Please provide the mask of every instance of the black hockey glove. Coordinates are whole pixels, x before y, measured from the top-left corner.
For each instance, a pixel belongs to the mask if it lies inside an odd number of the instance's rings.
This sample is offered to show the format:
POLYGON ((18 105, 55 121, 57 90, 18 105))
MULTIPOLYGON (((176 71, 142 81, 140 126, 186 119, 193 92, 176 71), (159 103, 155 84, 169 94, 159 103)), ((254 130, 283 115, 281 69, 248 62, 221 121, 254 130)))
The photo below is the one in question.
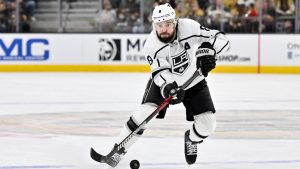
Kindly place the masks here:
POLYGON ((162 96, 165 98, 169 98, 167 97, 171 96, 173 97, 171 101, 170 100, 170 104, 174 105, 175 104, 181 103, 183 101, 185 92, 183 89, 179 88, 176 82, 172 82, 174 83, 170 83, 162 86, 161 89, 162 96))
POLYGON ((203 42, 199 48, 198 48, 196 52, 197 64, 197 69, 201 68, 202 73, 206 78, 208 74, 212 69, 214 69, 216 65, 216 52, 212 45, 208 42, 203 42))

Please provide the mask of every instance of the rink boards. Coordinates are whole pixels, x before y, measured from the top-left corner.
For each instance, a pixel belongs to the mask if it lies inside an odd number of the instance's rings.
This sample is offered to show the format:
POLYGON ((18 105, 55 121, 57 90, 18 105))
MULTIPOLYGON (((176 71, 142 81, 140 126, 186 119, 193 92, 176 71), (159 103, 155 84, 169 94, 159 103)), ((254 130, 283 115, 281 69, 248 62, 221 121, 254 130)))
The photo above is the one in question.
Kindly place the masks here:
MULTIPOLYGON (((52 72, 148 72, 150 68, 147 61, 142 52, 143 45, 148 35, 146 34, 0 34, 0 71, 15 72, 35 72, 39 71, 52 72)), ((227 35, 230 40, 231 46, 230 51, 225 54, 218 56, 218 65, 214 72, 227 73, 300 73, 300 42, 299 44, 300 35, 282 34, 231 34, 227 35)))

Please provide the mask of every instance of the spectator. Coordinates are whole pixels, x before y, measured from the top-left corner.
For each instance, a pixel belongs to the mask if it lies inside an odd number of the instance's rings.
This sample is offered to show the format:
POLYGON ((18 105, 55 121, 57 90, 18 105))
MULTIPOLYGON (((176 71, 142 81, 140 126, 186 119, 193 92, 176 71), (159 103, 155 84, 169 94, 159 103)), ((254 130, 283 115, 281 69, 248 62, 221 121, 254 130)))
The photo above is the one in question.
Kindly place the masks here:
POLYGON ((244 0, 238 0, 236 4, 236 13, 234 13, 234 14, 231 21, 230 22, 230 31, 233 32, 246 32, 245 20, 244 19, 245 16, 247 11, 246 4, 244 0))
POLYGON ((7 30, 7 20, 5 14, 6 9, 6 5, 4 1, 5 0, 0 0, 0 32, 6 32, 7 30))
POLYGON ((35 16, 36 2, 35 0, 23 0, 24 2, 24 9, 25 13, 29 19, 31 21, 35 22, 36 20, 35 16))
POLYGON ((258 12, 256 8, 255 7, 254 1, 253 3, 249 4, 249 6, 245 15, 247 32, 253 33, 258 32, 258 12))
POLYGON ((119 9, 121 2, 121 0, 110 0, 111 4, 113 9, 119 9))
POLYGON ((114 25, 116 21, 116 13, 115 9, 112 9, 112 6, 109 0, 103 0, 103 9, 100 11, 99 12, 96 19, 97 25, 101 25, 98 27, 103 29, 98 31, 107 32, 113 32, 114 25))
POLYGON ((130 32, 139 32, 139 28, 141 28, 141 24, 139 20, 138 19, 140 15, 140 4, 135 0, 122 0, 120 4, 120 8, 119 9, 125 16, 129 26, 131 30, 130 32))
POLYGON ((139 3, 136 2, 136 0, 122 0, 121 5, 120 3, 120 8, 123 12, 128 14, 136 12, 139 12, 140 11, 140 7, 139 3))
POLYGON ((276 13, 282 16, 290 15, 294 15, 295 9, 295 4, 293 0, 277 0, 275 1, 276 9, 276 13))
POLYGON ((175 11, 176 13, 176 17, 178 18, 182 18, 187 16, 188 14, 189 9, 187 7, 183 1, 178 0, 176 3, 175 11))
POLYGON ((294 27, 295 13, 295 4, 294 0, 276 0, 275 2, 277 18, 277 25, 282 25, 280 26, 279 27, 280 31, 288 33, 290 33, 294 31, 294 27), (282 16, 287 16, 284 18, 282 18, 282 16), (291 18, 286 18, 286 17, 290 17, 291 18))
POLYGON ((131 32, 131 29, 128 22, 128 18, 126 17, 125 13, 124 13, 120 10, 118 10, 117 13, 116 26, 114 28, 114 32, 123 33, 127 33, 131 32))
POLYGON ((264 0, 262 6, 262 12, 263 22, 263 26, 262 31, 265 32, 275 32, 275 21, 274 17, 276 13, 275 10, 275 5, 274 0, 264 0))
POLYGON ((236 6, 237 0, 224 0, 224 7, 230 10, 232 10, 236 8, 236 6))
MULTIPOLYGON (((7 21, 8 29, 9 32, 14 32, 16 31, 17 23, 16 19, 17 19, 16 13, 17 5, 19 4, 20 15, 19 16, 19 20, 18 27, 19 25, 21 29, 24 20, 23 19, 23 15, 24 15, 22 6, 23 0, 6 0, 6 13, 5 13, 7 21)), ((26 19, 26 16, 25 17, 26 19)))
POLYGON ((132 11, 129 15, 129 19, 128 21, 131 28, 131 32, 133 33, 137 33, 142 32, 142 26, 139 19, 139 12, 135 11, 132 11))
POLYGON ((249 8, 248 8, 245 16, 248 17, 257 17, 258 16, 258 12, 256 8, 255 9, 255 5, 256 4, 252 3, 250 5, 249 3, 249 8))
POLYGON ((294 26, 292 21, 288 20, 287 19, 284 23, 284 30, 282 30, 286 33, 293 33, 294 31, 294 26))
POLYGON ((28 17, 23 13, 21 13, 20 17, 20 21, 19 26, 20 24, 20 29, 19 31, 23 33, 27 33, 31 32, 31 25, 30 25, 28 17))
MULTIPOLYGON (((229 23, 229 20, 232 16, 227 8, 225 8, 223 4, 223 0, 215 0, 217 1, 213 2, 211 6, 209 7, 207 12, 210 19, 209 18, 210 27, 213 29, 220 29, 222 23, 225 27, 224 28, 226 31, 229 23)), ((222 31, 224 31, 223 29, 222 31)))
POLYGON ((178 18, 189 17, 193 17, 194 19, 200 16, 204 16, 205 15, 205 11, 204 11, 200 8, 198 3, 197 0, 177 0, 175 3, 175 9, 176 15, 178 18))
POLYGON ((187 1, 189 9, 189 12, 187 17, 192 19, 200 21, 199 20, 199 18, 205 15, 205 11, 199 7, 198 1, 194 0, 191 0, 187 1))
POLYGON ((197 0, 199 7, 204 11, 208 10, 207 9, 210 5, 210 1, 208 0, 197 0))
POLYGON ((4 17, 5 12, 6 8, 6 5, 4 0, 0 0, 0 17, 4 17))

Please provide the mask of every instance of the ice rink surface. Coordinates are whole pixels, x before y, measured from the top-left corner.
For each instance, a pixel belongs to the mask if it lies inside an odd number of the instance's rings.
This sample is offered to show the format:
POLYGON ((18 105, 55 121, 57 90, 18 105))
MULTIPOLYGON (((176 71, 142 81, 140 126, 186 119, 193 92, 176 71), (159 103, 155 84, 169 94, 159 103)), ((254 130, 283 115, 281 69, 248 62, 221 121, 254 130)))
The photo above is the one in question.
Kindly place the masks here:
MULTIPOLYGON (((92 161, 89 156, 89 150, 92 146, 99 152, 105 154, 109 152, 122 126, 141 101, 146 83, 149 77, 149 73, 0 73, 0 80, 0 169, 75 169, 106 169, 105 165, 92 161)), ((144 135, 130 150, 117 168, 128 169, 131 159, 138 159, 141 164, 141 169, 183 169, 187 168, 208 169, 300 169, 300 75, 242 74, 211 74, 207 79, 216 108, 218 125, 215 133, 199 146, 199 156, 196 164, 192 166, 187 166, 184 159, 183 148, 183 132, 190 127, 191 123, 185 121, 183 105, 171 106, 164 120, 154 120, 146 131, 144 135)))

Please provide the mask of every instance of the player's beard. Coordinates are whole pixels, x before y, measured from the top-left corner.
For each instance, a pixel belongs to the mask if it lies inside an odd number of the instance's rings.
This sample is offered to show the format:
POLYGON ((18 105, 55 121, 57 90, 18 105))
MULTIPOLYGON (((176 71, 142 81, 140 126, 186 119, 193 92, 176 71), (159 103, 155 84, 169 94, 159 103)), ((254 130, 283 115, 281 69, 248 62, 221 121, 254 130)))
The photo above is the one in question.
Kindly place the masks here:
POLYGON ((175 30, 171 35, 167 33, 163 33, 163 34, 167 34, 171 36, 165 37, 163 37, 156 32, 157 36, 159 39, 161 41, 165 43, 168 43, 174 40, 175 36, 175 30))

